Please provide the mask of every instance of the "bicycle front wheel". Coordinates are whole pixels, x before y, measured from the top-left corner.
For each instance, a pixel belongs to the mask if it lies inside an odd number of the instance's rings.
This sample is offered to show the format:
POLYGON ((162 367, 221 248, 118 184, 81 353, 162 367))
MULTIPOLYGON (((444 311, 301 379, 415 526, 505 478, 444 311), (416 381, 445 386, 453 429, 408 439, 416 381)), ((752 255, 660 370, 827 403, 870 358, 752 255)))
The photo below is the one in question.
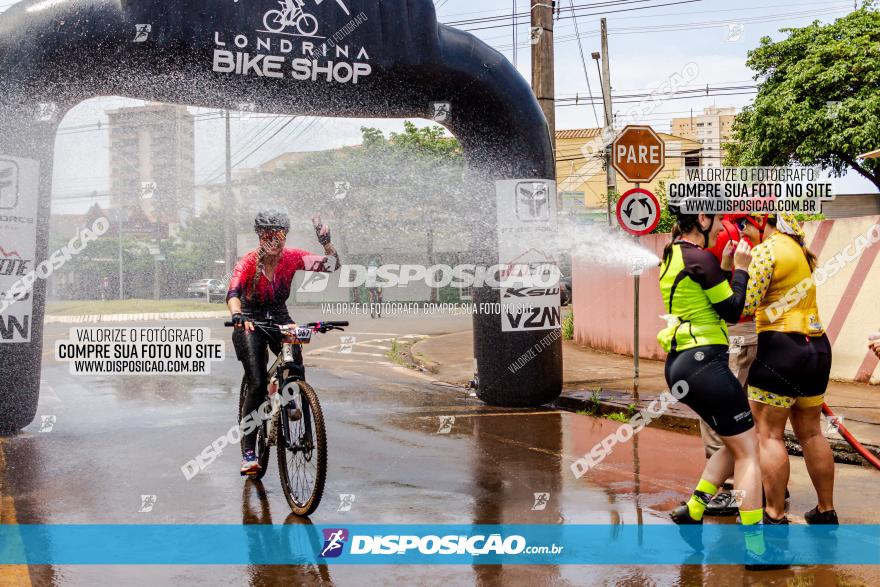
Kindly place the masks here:
POLYGON ((311 386, 303 381, 289 383, 288 385, 298 385, 299 389, 298 397, 299 409, 291 402, 277 414, 279 429, 284 432, 279 435, 277 452, 282 488, 291 510, 299 516, 308 516, 316 510, 322 497, 326 479, 327 461, 327 444, 324 417, 317 395, 311 386), (281 418, 287 418, 287 425, 281 422, 281 418))
POLYGON ((302 14, 296 21, 296 27, 302 36, 314 36, 318 30, 318 21, 312 14, 302 14))

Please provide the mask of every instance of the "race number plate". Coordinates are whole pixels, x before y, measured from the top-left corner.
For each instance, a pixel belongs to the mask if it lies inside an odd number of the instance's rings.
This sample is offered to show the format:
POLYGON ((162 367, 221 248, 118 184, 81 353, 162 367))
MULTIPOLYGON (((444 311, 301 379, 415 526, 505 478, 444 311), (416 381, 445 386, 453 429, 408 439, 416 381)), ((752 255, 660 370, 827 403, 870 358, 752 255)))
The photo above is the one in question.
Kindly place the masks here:
POLYGON ((308 328, 297 327, 295 330, 291 331, 291 335, 296 338, 298 342, 302 344, 306 344, 310 342, 312 335, 312 330, 308 328))

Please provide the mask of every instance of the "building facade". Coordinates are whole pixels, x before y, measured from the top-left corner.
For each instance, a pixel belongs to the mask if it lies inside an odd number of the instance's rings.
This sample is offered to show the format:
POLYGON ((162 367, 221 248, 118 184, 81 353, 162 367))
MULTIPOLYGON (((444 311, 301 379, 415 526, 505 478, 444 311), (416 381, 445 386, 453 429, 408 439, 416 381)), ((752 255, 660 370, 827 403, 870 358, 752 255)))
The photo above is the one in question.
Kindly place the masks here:
POLYGON ((108 111, 110 140, 110 185, 111 207, 131 208, 139 205, 151 220, 171 224, 179 224, 194 212, 195 205, 194 182, 194 128, 193 117, 184 106, 152 104, 141 107, 124 108, 108 111))
POLYGON ((702 167, 718 167, 722 165, 726 152, 723 145, 732 139, 732 126, 737 110, 733 107, 709 107, 704 109, 703 113, 686 117, 672 119, 671 128, 671 134, 699 142, 703 147, 702 167))
MULTIPOLYGON (((606 172, 604 166, 602 135, 602 128, 556 130, 556 157, 557 187, 562 203, 563 214, 583 217, 599 222, 606 222, 607 204, 606 172)), ((657 133, 665 144, 665 166, 652 182, 639 185, 655 194, 660 183, 674 177, 679 177, 681 168, 699 166, 703 145, 693 140, 664 133, 657 133)), ((617 192, 622 193, 636 186, 627 182, 617 174, 617 192)))

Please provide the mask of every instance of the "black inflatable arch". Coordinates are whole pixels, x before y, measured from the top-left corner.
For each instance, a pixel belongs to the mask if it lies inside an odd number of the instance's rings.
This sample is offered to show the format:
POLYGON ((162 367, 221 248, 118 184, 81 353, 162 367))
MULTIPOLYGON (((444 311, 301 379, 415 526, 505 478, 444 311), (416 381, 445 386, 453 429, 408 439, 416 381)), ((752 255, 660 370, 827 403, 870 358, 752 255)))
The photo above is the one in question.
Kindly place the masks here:
MULTIPOLYGON (((35 265, 47 257, 54 138, 58 122, 68 110, 86 99, 107 95, 235 110, 240 103, 253 103, 257 112, 338 117, 431 118, 431 102, 450 101, 454 109, 446 125, 463 144, 469 164, 496 180, 514 179, 555 180, 554 158, 547 123, 527 83, 504 57, 471 35, 437 23, 432 0, 306 0, 302 10, 313 17, 302 20, 293 12, 287 22, 278 22, 279 0, 24 0, 0 15, 0 157, 34 160, 39 164, 39 197, 30 230, 36 227, 35 265), (57 104, 57 117, 39 116, 41 104, 57 104)), ((514 373, 507 368, 549 331, 502 332, 498 315, 476 315, 473 323, 480 398, 493 405, 540 405, 556 398, 561 390, 561 342, 557 339, 514 373)), ((0 341, 0 429, 11 431, 29 425, 36 413, 40 379, 45 282, 39 279, 34 283, 29 342, 0 341)), ((478 301, 499 301, 498 290, 478 290, 478 301)))

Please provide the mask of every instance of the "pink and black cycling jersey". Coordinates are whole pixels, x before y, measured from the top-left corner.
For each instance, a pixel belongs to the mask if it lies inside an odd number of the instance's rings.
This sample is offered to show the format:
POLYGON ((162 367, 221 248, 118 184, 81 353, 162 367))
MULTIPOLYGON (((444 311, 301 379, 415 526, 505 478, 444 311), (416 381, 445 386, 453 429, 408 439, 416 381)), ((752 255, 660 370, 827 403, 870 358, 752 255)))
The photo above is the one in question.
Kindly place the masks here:
POLYGON ((274 319, 281 321, 291 321, 287 308, 287 301, 290 295, 292 281, 297 271, 315 271, 328 272, 334 269, 325 267, 326 257, 317 255, 298 249, 284 249, 271 281, 266 277, 265 273, 261 274, 255 292, 253 288, 254 277, 258 266, 258 251, 253 251, 244 256, 236 266, 233 272, 226 299, 237 298, 241 299, 242 313, 247 316, 262 319, 270 315, 274 319))

